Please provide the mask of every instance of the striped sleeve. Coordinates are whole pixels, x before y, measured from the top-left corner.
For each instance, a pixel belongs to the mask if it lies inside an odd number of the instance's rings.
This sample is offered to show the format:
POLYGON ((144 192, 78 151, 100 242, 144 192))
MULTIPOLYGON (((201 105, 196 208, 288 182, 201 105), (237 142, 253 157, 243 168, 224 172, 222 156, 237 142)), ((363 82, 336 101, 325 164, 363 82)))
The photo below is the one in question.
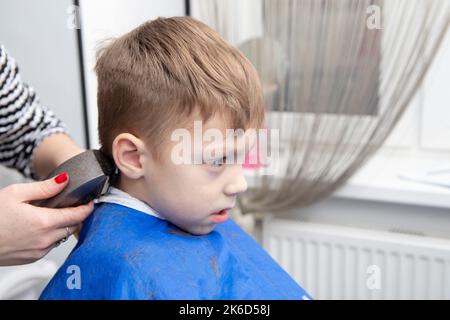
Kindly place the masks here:
POLYGON ((0 45, 0 163, 10 168, 16 169, 26 177, 30 178, 37 179, 32 165, 33 155, 36 148, 46 137, 52 134, 63 132, 67 134, 66 126, 57 118, 52 111, 41 105, 37 96, 33 88, 22 82, 19 72, 19 69, 13 58, 8 55, 4 47, 0 45))

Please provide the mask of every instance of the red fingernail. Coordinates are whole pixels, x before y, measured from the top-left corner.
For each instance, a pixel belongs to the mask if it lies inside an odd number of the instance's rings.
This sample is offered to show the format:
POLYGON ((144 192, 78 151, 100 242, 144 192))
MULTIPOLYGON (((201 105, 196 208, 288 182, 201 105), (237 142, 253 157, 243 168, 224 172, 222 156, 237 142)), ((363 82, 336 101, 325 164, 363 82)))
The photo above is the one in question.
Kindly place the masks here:
POLYGON ((55 182, 58 184, 64 183, 66 180, 67 182, 68 176, 67 172, 64 172, 60 174, 54 178, 55 182))

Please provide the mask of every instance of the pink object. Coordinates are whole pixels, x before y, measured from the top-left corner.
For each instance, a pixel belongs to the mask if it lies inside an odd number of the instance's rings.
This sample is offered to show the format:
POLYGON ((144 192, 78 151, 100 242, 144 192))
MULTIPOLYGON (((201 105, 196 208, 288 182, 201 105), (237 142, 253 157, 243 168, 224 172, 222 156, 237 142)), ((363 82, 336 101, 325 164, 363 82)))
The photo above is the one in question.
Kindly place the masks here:
MULTIPOLYGON (((243 164, 243 168, 246 169, 252 170, 257 169, 263 166, 263 165, 260 160, 260 147, 259 140, 257 140, 256 145, 256 147, 251 150, 246 156, 243 164)), ((261 129, 267 136, 267 129, 263 128, 265 129, 261 129)))

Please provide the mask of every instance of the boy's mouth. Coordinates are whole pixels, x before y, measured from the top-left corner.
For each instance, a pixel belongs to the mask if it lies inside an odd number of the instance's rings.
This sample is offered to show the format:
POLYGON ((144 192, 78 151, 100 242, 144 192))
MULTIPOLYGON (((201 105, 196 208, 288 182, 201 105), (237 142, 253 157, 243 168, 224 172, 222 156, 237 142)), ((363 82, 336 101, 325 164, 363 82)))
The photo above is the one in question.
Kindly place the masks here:
POLYGON ((226 221, 229 217, 228 211, 227 209, 223 209, 218 212, 211 214, 210 217, 211 220, 216 223, 221 223, 226 221))

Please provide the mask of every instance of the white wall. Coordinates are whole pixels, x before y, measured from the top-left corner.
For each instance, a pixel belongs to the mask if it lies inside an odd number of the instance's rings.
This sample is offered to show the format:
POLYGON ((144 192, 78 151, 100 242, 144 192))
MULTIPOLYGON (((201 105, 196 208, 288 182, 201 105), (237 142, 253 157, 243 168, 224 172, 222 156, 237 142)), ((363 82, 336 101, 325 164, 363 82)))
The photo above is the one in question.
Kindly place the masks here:
MULTIPOLYGON (((34 87, 40 98, 41 103, 54 111, 58 117, 65 122, 73 139, 81 146, 85 146, 84 126, 82 108, 81 88, 75 31, 68 28, 66 22, 68 16, 67 7, 73 2, 69 0, 17 0, 15 1, 0 1, 0 41, 6 48, 10 55, 14 57, 18 63, 23 81, 34 87)), ((4 186, 14 182, 24 180, 22 176, 15 171, 0 167, 0 186, 4 186)))
POLYGON ((67 9, 72 2, 71 0, 15 0, 15 1, 0 1, 0 43, 3 43, 10 54, 18 62, 23 80, 35 88, 40 98, 42 104, 50 108, 66 123, 73 138, 76 142, 83 146, 85 141, 82 108, 81 87, 76 38, 75 30, 68 28, 66 22, 69 16, 67 9))

